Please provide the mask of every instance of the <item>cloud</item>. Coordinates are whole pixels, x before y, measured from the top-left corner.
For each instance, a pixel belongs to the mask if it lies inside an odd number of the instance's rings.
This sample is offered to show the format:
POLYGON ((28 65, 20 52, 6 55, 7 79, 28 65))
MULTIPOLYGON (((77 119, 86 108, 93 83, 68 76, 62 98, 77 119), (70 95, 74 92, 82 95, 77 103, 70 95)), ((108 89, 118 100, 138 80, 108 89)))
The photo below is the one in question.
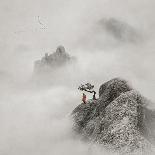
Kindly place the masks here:
POLYGON ((107 33, 111 36, 115 38, 116 40, 126 42, 130 42, 134 44, 138 42, 138 41, 142 39, 142 35, 141 37, 140 34, 139 35, 136 29, 135 29, 131 26, 126 23, 125 23, 114 18, 111 18, 107 19, 103 19, 99 21, 99 25, 102 26, 103 30, 105 30, 105 33, 107 33))
POLYGON ((96 90, 105 81, 118 76, 129 80, 133 85, 137 89, 145 96, 154 101, 155 101, 154 92, 155 87, 154 82, 155 75, 154 72, 154 31, 154 1, 140 0, 131 1, 117 0, 119 1, 106 0, 102 1, 96 0, 71 0, 67 1, 61 0, 47 0, 43 1, 19 0, 10 1, 6 0, 2 0, 0 7, 1 26, 0 33, 0 69, 5 71, 1 73, 1 78, 6 85, 5 89, 0 88, 0 116, 0 121, 1 125, 0 132, 1 139, 0 144, 1 153, 6 154, 19 155, 24 154, 35 155, 50 154, 55 155, 64 154, 68 155, 73 154, 79 154, 83 155, 90 154, 95 155, 106 154, 106 151, 102 148, 83 142, 71 132, 72 125, 68 118, 69 113, 81 102, 81 94, 77 89, 79 84, 89 82, 95 85, 96 90), (43 56, 46 52, 51 53, 61 44, 65 46, 67 52, 72 55, 77 57, 77 61, 76 65, 70 65, 57 71, 57 73, 48 77, 54 83, 48 87, 39 87, 38 83, 34 89, 31 82, 27 82, 33 71, 33 62, 43 56), (36 18, 39 16, 46 24, 48 29, 41 31, 36 18), (15 80, 9 84, 6 77, 10 77, 15 80), (19 34, 14 34, 15 31, 27 31, 19 34), (2 75, 6 72, 8 74, 2 75))

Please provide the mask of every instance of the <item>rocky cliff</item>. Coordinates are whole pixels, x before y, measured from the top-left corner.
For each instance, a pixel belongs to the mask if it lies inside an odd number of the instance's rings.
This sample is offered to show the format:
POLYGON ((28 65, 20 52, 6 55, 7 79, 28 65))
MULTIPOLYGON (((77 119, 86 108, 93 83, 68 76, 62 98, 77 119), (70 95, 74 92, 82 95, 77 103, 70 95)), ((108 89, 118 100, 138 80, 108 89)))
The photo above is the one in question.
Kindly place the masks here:
POLYGON ((124 152, 130 152, 134 151, 138 149, 144 149, 151 146, 155 139, 155 134, 154 130, 155 124, 155 112, 147 108, 149 101, 138 92, 129 86, 129 85, 126 81, 119 78, 115 78, 105 83, 100 87, 99 92, 99 98, 96 100, 89 100, 86 105, 82 103, 73 110, 72 115, 74 122, 74 128, 73 126, 74 131, 86 139, 97 143, 102 144, 107 147, 116 150, 120 150, 124 152))
POLYGON ((43 73, 41 72, 45 73, 46 71, 49 72, 53 69, 58 68, 65 65, 70 62, 74 60, 75 58, 70 56, 65 50, 66 49, 62 46, 58 46, 60 47, 57 47, 56 51, 51 54, 45 53, 45 56, 40 60, 35 61, 34 68, 34 72, 37 73, 43 73))

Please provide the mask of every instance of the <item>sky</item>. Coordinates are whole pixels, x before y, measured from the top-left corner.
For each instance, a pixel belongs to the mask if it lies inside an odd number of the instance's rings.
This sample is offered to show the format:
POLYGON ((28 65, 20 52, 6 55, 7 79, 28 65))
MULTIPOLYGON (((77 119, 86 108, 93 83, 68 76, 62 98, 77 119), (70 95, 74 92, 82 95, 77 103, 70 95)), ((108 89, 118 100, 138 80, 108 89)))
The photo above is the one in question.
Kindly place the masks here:
MULTIPOLYGON (((0 34, 0 51, 0 65, 1 70, 7 70, 13 74, 16 74, 15 70, 25 76, 32 73, 33 67, 33 62, 41 57, 46 52, 52 53, 58 45, 64 45, 67 51, 73 55, 80 55, 87 53, 95 54, 100 52, 103 58, 106 57, 107 53, 113 54, 116 56, 129 57, 128 64, 133 63, 134 67, 132 66, 131 70, 136 66, 140 68, 139 62, 145 59, 146 63, 146 68, 152 66, 151 61, 153 64, 152 55, 154 55, 153 49, 154 45, 154 32, 155 30, 154 25, 155 23, 153 15, 155 2, 152 0, 142 0, 144 1, 136 0, 137 1, 129 0, 124 1, 122 0, 106 0, 100 1, 86 0, 82 1, 70 0, 66 1, 62 0, 48 0, 42 1, 18 0, 11 1, 9 0, 1 1, 0 17, 1 21, 0 34), (134 45, 122 42, 117 42, 117 38, 114 39, 103 31, 99 25, 99 21, 106 18, 106 19, 113 18, 122 21, 128 24, 132 27, 136 29, 141 36, 142 41, 138 44, 134 45), (39 24, 38 15, 40 20, 44 25, 39 24), (121 50, 122 54, 118 54, 121 50)), ((86 59, 90 60, 91 55, 87 55, 86 59)), ((110 61, 107 65, 111 65, 110 61)))
POLYGON ((89 154, 97 154, 108 153, 104 150, 96 146, 82 142, 72 134, 71 127, 71 123, 69 119, 69 115, 74 108, 80 103, 81 94, 77 89, 78 85, 84 82, 92 82, 97 90, 102 83, 115 77, 121 77, 129 81, 131 85, 150 100, 155 101, 154 91, 155 87, 154 59, 155 55, 154 51, 155 43, 155 22, 154 15, 155 1, 151 0, 86 0, 27 0, 0 0, 0 81, 1 85, 0 92, 0 116, 0 122, 2 125, 0 131, 1 140, 0 141, 0 150, 2 154, 23 155, 40 155, 45 154, 60 155, 63 153, 67 155, 74 154, 80 154, 84 155, 89 154), (42 57, 46 52, 50 53, 54 52, 59 45, 63 45, 68 53, 77 58, 76 64, 61 68, 54 76, 48 78, 53 80, 55 84, 43 89, 37 86, 34 90, 30 85, 34 83, 28 83, 33 73, 33 68, 34 62, 42 57))

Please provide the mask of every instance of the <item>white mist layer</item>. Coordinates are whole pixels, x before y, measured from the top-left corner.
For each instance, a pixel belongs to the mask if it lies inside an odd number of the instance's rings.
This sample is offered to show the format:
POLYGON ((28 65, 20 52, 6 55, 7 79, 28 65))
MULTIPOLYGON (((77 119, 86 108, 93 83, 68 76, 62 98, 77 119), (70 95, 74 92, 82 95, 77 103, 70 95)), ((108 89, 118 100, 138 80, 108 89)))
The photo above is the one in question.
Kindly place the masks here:
POLYGON ((2 154, 23 155, 35 155, 33 154, 40 155, 44 154, 46 155, 53 154, 51 155, 72 154, 76 155, 81 154, 100 154, 105 151, 97 146, 83 142, 72 132, 72 123, 69 117, 71 113, 74 108, 78 103, 78 98, 76 92, 64 87, 56 87, 54 88, 39 91, 21 90, 17 90, 8 94, 4 96, 1 100, 0 109, 0 120, 1 124, 0 133, 1 138, 0 141, 0 149, 2 154))
MULTIPOLYGON (((106 151, 102 147, 87 143, 82 141, 72 133, 72 123, 69 118, 69 115, 76 106, 81 103, 81 94, 77 89, 81 83, 90 82, 95 85, 96 91, 102 83, 115 77, 121 77, 127 80, 143 95, 155 102, 155 98, 154 94, 155 86, 154 60, 155 56, 154 50, 155 46, 155 27, 154 12, 155 4, 154 0, 125 0, 119 0, 115 1, 109 0, 77 0, 43 0, 26 0, 16 0, 12 1, 8 0, 0 0, 0 17, 1 21, 0 38, 0 122, 0 154, 5 155, 63 155, 93 155, 110 154, 106 151), (36 84, 35 89, 32 83, 27 82, 32 75, 33 67, 33 62, 43 56, 45 52, 51 53, 61 44, 65 46, 67 52, 77 57, 78 60, 76 65, 61 69, 53 76, 48 79, 52 79, 54 84, 46 88, 42 88, 36 84), (139 32, 141 37, 137 43, 133 43, 118 39, 112 35, 102 27, 104 25, 99 25, 99 21, 103 19, 109 19, 113 18, 129 25, 139 32), (39 24, 37 18, 40 15, 40 20, 45 24, 45 28, 39 24)), ((154 103, 151 107, 155 107, 154 103)))

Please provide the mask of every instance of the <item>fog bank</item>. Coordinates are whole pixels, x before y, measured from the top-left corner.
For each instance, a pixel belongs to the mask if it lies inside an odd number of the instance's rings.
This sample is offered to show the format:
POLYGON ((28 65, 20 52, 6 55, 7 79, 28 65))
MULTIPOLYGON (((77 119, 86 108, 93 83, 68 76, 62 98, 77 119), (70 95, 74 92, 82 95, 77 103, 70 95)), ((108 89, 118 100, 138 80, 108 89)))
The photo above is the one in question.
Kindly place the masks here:
POLYGON ((33 2, 30 0, 16 0, 12 1, 8 0, 1 0, 0 11, 1 26, 0 33, 0 82, 1 86, 0 91, 0 116, 0 121, 1 125, 0 132, 0 150, 1 154, 24 155, 39 155, 46 154, 59 155, 63 154, 67 155, 78 154, 84 155, 89 154, 95 155, 106 154, 111 154, 100 147, 81 141, 72 131, 72 123, 69 118, 69 115, 76 106, 81 103, 81 92, 77 91, 78 86, 82 83, 90 82, 95 85, 96 91, 102 83, 115 77, 120 77, 124 78, 130 82, 132 86, 149 99, 155 102, 155 98, 154 94, 155 86, 154 80, 155 76, 154 69, 154 60, 155 54, 154 52, 155 38, 154 34, 155 30, 154 10, 155 4, 154 0, 125 0, 127 1, 120 0, 116 1, 110 0, 77 0, 79 1, 71 0, 66 1, 62 0, 34 0, 33 2), (63 67, 56 71, 55 75, 50 75, 49 78, 53 83, 45 87, 40 87, 39 84, 34 84, 31 80, 33 72, 33 65, 34 61, 41 58, 45 52, 51 53, 54 52, 58 45, 64 45, 68 53, 77 58, 76 64, 63 67))

